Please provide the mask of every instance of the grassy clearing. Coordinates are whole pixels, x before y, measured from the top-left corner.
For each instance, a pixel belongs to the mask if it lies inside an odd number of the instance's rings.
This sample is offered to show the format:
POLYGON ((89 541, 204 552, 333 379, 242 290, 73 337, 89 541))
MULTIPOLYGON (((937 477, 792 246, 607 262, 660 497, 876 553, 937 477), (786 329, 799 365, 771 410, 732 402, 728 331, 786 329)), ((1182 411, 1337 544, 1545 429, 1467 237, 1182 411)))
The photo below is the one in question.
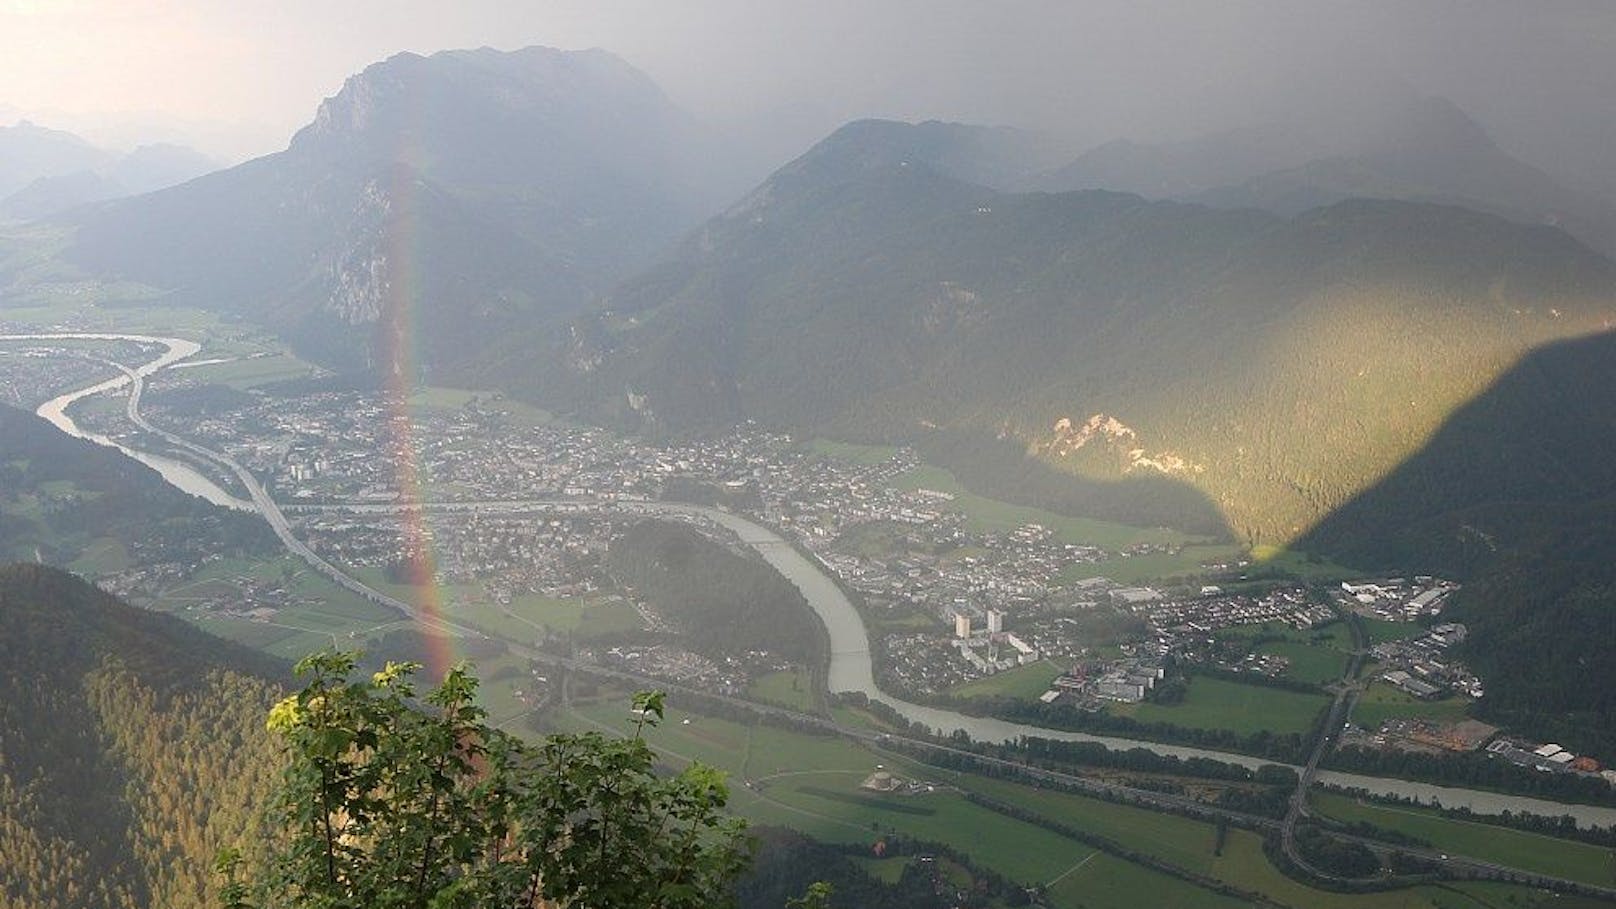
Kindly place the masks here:
POLYGON ((897 447, 850 443, 821 438, 815 438, 806 444, 807 450, 813 453, 842 460, 865 465, 879 464, 893 457, 898 451, 897 447))
POLYGON ((1344 652, 1325 647, 1307 644, 1281 642, 1262 645, 1259 649, 1261 653, 1268 653, 1288 659, 1290 664, 1285 673, 1286 677, 1304 682, 1323 685, 1340 679, 1345 669, 1349 656, 1344 652))
POLYGON ((1363 572, 1308 553, 1267 545, 1253 546, 1251 553, 1254 563, 1260 568, 1280 571, 1305 581, 1314 582, 1325 582, 1346 580, 1363 576, 1363 572))
POLYGON ((185 370, 189 377, 206 383, 223 385, 240 390, 248 389, 277 382, 306 377, 317 372, 317 368, 289 353, 279 352, 266 356, 255 356, 192 368, 185 370))
POLYGON ((1252 640, 1258 637, 1275 638, 1255 645, 1257 652, 1289 658, 1291 664, 1285 676, 1300 681, 1322 685, 1340 679, 1353 648, 1351 629, 1343 622, 1334 622, 1321 628, 1297 629, 1278 623, 1244 626, 1220 630, 1216 637, 1231 640, 1252 640))
POLYGON ((93 577, 124 570, 132 566, 134 562, 123 543, 115 538, 103 537, 91 541, 74 561, 67 566, 69 570, 84 576, 93 577))
POLYGON ((872 635, 938 630, 944 627, 943 623, 933 615, 916 610, 907 611, 891 610, 872 611, 866 613, 867 623, 872 635))
POLYGON ((1064 670, 1048 660, 1040 660, 1030 664, 956 686, 950 693, 962 697, 977 697, 1002 696, 1023 699, 1033 699, 1048 690, 1051 682, 1064 670))
POLYGON ((1353 709, 1351 719, 1355 724, 1373 729, 1389 718, 1400 717, 1424 718, 1438 722, 1451 722, 1465 719, 1471 700, 1461 697, 1450 697, 1435 701, 1419 700, 1383 682, 1377 681, 1370 685, 1360 697, 1353 709))
POLYGON ((1423 626, 1412 622, 1396 622, 1370 618, 1362 618, 1370 644, 1404 639, 1417 635, 1425 630, 1423 626))
POLYGON ((905 489, 927 489, 954 494, 954 500, 944 504, 948 509, 966 513, 968 528, 980 532, 1008 531, 1029 523, 1049 527, 1062 542, 1093 545, 1114 549, 1140 542, 1163 543, 1196 543, 1197 539, 1168 528, 1144 528, 1059 514, 1037 508, 1012 504, 970 493, 949 471, 923 464, 896 478, 893 485, 905 489))
POLYGON ((434 386, 423 386, 415 390, 407 400, 407 405, 415 412, 457 411, 474 402, 484 411, 502 414, 506 419, 519 426, 536 426, 555 422, 556 416, 549 411, 506 397, 502 392, 473 389, 462 389, 434 386))
POLYGON ((748 688, 748 697, 806 711, 814 709, 815 703, 810 674, 802 670, 792 669, 767 674, 755 680, 748 688))
POLYGON ((1316 792, 1311 801, 1327 816, 1348 822, 1367 822, 1383 829, 1394 830, 1428 842, 1439 850, 1523 868, 1545 874, 1602 886, 1616 884, 1616 851, 1608 848, 1480 823, 1447 818, 1427 809, 1364 803, 1343 795, 1316 792))
POLYGON ((879 859, 872 856, 857 856, 852 860, 873 877, 889 884, 897 883, 910 863, 910 857, 900 856, 879 859))
POLYGON ((642 628, 642 618, 628 601, 613 598, 589 602, 576 627, 576 635, 583 640, 604 637, 642 628))
POLYGON ((1246 684, 1198 675, 1191 679, 1184 702, 1171 706, 1146 703, 1111 707, 1117 714, 1132 717, 1142 722, 1163 722, 1191 728, 1225 729, 1244 735, 1266 730, 1279 734, 1295 732, 1306 734, 1329 701, 1325 695, 1295 692, 1246 684))

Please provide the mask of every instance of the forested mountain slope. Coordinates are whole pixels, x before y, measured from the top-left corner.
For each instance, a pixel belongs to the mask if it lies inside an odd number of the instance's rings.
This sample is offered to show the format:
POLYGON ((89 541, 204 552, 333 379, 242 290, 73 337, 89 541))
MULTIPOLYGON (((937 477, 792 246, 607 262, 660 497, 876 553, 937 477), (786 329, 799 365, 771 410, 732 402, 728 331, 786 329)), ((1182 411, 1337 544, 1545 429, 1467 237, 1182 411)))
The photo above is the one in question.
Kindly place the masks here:
POLYGON ((1608 333, 1546 346, 1523 359, 1474 400, 1455 412, 1418 453, 1307 532, 1300 545, 1358 564, 1396 572, 1439 572, 1471 579, 1458 598, 1458 616, 1471 627, 1466 656, 1488 682, 1482 709, 1494 719, 1603 753, 1616 748, 1616 696, 1606 681, 1616 677, 1616 459, 1616 335, 1608 333))
POLYGON ((33 564, 0 565, 0 905, 8 909, 131 909, 215 906, 214 852, 253 837, 252 814, 272 785, 275 764, 262 718, 275 695, 277 669, 263 657, 213 638, 172 617, 131 608, 65 572, 33 564))
MULTIPOLYGON (((1616 266, 1559 231, 1439 205, 1353 200, 1286 219, 1254 211, 1226 211, 1105 192, 1006 194, 953 178, 855 124, 830 137, 688 238, 673 259, 622 285, 533 368, 509 380, 550 403, 583 415, 653 432, 697 432, 743 419, 846 438, 931 443, 934 449, 996 449, 1007 471, 1026 458, 1073 476, 1104 482, 1150 478, 1201 491, 1246 541, 1286 543, 1419 449, 1443 421, 1539 343, 1604 330, 1616 313, 1616 266)), ((1158 502, 1136 517, 1162 520, 1158 502)))

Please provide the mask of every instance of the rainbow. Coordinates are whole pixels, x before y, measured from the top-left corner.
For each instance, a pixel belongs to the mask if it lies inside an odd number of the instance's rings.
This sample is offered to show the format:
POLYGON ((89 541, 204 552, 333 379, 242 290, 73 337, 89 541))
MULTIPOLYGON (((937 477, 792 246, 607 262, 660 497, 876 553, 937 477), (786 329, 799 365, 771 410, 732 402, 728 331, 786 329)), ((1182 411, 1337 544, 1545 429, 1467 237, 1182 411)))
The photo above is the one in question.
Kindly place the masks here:
POLYGON ((388 416, 385 429, 387 450, 396 471, 395 482, 402 502, 416 506, 402 511, 405 581, 410 586, 409 601, 416 608, 417 630, 425 643, 425 668, 434 682, 461 658, 445 622, 443 593, 436 580, 436 560, 432 551, 433 534, 426 520, 418 444, 409 403, 418 371, 416 314, 423 297, 421 236, 414 148, 406 147, 389 175, 387 196, 389 207, 383 218, 384 264, 384 303, 377 328, 376 347, 385 376, 383 394, 388 416))

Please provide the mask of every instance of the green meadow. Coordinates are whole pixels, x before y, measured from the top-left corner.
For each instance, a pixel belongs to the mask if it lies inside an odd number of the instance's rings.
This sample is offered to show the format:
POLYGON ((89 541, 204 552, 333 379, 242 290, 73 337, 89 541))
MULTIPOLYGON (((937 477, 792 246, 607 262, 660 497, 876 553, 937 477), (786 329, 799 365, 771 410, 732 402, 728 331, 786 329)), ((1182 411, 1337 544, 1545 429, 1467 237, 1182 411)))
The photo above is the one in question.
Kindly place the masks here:
MULTIPOLYGON (((1230 829, 1220 855, 1215 827, 1205 822, 1021 784, 932 767, 847 740, 713 718, 682 710, 674 697, 664 724, 646 732, 647 741, 672 765, 698 760, 729 772, 733 809, 754 823, 782 824, 836 842, 871 843, 885 833, 896 832, 949 843, 983 864, 1024 883, 1048 884, 1049 905, 1063 909, 1140 906, 1140 893, 1152 894, 1151 906, 1232 907, 1245 904, 1157 870, 1103 852, 1084 842, 966 800, 964 792, 974 792, 1084 833, 1108 839, 1187 871, 1263 895, 1275 905, 1305 909, 1477 909, 1538 906, 1541 894, 1515 886, 1469 884, 1418 887, 1375 894, 1343 894, 1320 891, 1287 878, 1266 860, 1258 834, 1230 829), (878 765, 906 779, 930 782, 932 791, 919 794, 871 793, 857 787, 878 765)), ((626 692, 608 689, 595 699, 575 703, 555 720, 565 730, 631 731, 626 692)), ((871 859, 863 863, 883 879, 896 880, 903 862, 871 859)))
POLYGON ((1266 730, 1279 734, 1308 732, 1330 700, 1326 695, 1288 691, 1203 676, 1191 677, 1185 699, 1179 704, 1163 705, 1146 702, 1132 705, 1119 705, 1108 708, 1118 715, 1129 716, 1142 722, 1159 722, 1200 729, 1225 729, 1244 736, 1266 730))
POLYGON ((1422 840, 1439 850, 1528 869, 1535 872, 1607 887, 1616 884, 1616 849, 1476 822, 1444 817, 1429 809, 1374 804, 1334 793, 1315 793, 1310 801, 1324 815, 1347 823, 1364 822, 1422 840))

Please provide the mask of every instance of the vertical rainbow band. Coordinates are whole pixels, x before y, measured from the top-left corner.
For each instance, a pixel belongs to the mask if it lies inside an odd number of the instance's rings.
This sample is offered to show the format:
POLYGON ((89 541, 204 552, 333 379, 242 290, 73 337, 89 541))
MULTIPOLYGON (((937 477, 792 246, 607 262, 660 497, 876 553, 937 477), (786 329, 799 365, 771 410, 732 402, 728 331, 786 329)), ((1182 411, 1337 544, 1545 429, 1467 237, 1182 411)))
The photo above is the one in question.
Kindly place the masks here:
MULTIPOLYGON (((383 217, 384 266, 384 303, 375 343, 385 375, 382 391, 388 416, 385 429, 387 450, 395 471, 395 483, 401 502, 411 506, 402 513, 402 539, 405 581, 409 586, 409 600, 418 612, 417 630, 424 642, 426 669, 436 681, 458 660, 453 637, 444 625, 444 600, 436 576, 436 560, 432 551, 433 536, 426 517, 419 448, 409 401, 417 379, 418 308, 425 293, 420 271, 422 261, 420 221, 417 210, 419 185, 414 167, 401 162, 393 168, 387 193, 388 209, 383 217)), ((400 156, 403 162, 412 161, 417 156, 406 153, 400 156)))

